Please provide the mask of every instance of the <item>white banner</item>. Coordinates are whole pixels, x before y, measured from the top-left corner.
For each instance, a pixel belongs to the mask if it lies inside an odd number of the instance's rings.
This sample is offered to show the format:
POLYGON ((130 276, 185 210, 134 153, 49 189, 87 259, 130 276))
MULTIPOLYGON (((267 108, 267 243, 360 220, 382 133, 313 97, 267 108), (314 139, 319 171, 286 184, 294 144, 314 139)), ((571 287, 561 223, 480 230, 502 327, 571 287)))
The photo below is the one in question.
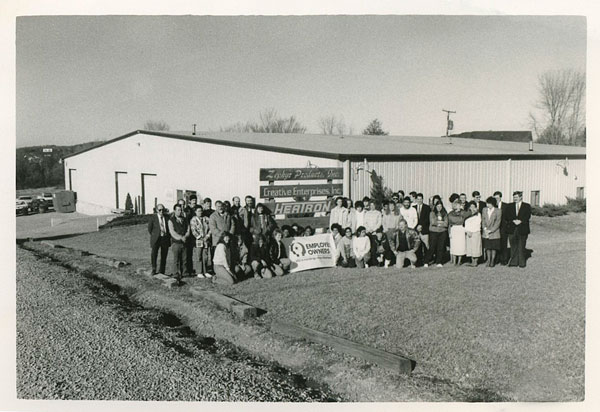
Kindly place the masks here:
POLYGON ((291 260, 290 272, 296 272, 310 269, 326 267, 334 267, 336 263, 335 261, 336 251, 335 243, 332 235, 329 233, 327 234, 321 234, 305 237, 297 237, 287 238, 282 240, 287 249, 289 259, 291 260))

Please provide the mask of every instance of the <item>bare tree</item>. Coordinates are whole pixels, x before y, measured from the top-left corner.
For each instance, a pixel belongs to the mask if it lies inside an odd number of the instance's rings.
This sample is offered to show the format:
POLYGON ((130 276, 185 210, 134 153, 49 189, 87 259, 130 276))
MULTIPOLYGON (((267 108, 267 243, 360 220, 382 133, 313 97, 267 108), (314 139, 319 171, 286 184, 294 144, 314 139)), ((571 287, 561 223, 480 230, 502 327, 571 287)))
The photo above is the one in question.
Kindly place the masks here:
POLYGON ((329 135, 337 134, 338 135, 350 134, 353 130, 352 128, 347 126, 343 116, 338 117, 334 115, 330 115, 322 117, 318 120, 318 125, 320 130, 322 134, 329 135))
POLYGON ((170 129, 169 125, 165 122, 161 120, 162 121, 147 120, 144 125, 144 130, 161 131, 166 131, 170 130, 170 129))
POLYGON ((539 96, 535 107, 538 111, 530 113, 530 121, 539 142, 551 144, 559 144, 574 145, 581 144, 582 136, 585 132, 585 96, 586 86, 585 73, 572 70, 547 71, 538 77, 538 88, 539 96))
POLYGON ((234 132, 257 133, 305 133, 306 129, 293 115, 288 118, 280 117, 275 109, 271 108, 272 109, 267 109, 259 113, 259 122, 255 122, 249 121, 245 123, 238 122, 234 124, 220 128, 221 131, 234 132))

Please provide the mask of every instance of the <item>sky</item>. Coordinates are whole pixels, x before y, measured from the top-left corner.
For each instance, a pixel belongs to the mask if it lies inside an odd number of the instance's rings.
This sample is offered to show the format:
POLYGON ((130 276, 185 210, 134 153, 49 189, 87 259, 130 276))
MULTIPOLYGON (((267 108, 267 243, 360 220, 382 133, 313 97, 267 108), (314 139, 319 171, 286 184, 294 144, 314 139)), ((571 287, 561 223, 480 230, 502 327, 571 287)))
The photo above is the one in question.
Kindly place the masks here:
POLYGON ((256 120, 260 112, 273 107, 283 116, 296 116, 309 132, 319 133, 318 119, 331 114, 342 118, 358 134, 376 117, 391 135, 439 136, 445 133, 445 114, 442 109, 454 110, 455 132, 479 130, 530 130, 528 115, 537 100, 537 76, 548 70, 571 69, 586 70, 586 21, 584 17, 537 16, 319 16, 262 17, 132 16, 46 16, 16 18, 16 104, 17 146, 72 144, 113 138, 141 128, 147 120, 164 120, 173 131, 190 131, 196 122, 198 130, 213 131, 239 121, 256 120))

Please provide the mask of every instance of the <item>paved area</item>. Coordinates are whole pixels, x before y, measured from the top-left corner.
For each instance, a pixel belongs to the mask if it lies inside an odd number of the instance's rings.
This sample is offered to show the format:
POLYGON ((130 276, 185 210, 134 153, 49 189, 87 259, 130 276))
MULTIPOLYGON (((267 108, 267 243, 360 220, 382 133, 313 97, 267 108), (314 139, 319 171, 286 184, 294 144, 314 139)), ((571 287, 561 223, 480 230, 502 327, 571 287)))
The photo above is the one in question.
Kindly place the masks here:
POLYGON ((16 216, 16 236, 17 240, 30 238, 39 239, 81 234, 96 231, 98 226, 106 223, 108 217, 115 215, 91 216, 82 214, 77 212, 69 213, 60 213, 52 211, 53 212, 31 214, 26 216, 16 216))
POLYGON ((131 303, 108 286, 99 281, 68 270, 47 260, 41 260, 29 251, 17 249, 17 397, 23 399, 155 400, 206 401, 330 401, 339 399, 317 388, 309 388, 301 376, 292 374, 283 369, 260 362, 228 344, 211 338, 196 336, 175 317, 166 313, 144 309, 131 303))

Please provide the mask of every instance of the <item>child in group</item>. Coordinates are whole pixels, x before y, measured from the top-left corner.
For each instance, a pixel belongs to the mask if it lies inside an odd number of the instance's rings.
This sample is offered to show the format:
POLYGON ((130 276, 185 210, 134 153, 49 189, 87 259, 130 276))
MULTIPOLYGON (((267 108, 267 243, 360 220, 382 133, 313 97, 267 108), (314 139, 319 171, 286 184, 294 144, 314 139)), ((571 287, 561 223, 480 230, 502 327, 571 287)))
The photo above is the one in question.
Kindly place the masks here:
POLYGON ((339 261, 341 257, 340 242, 343 237, 341 233, 342 229, 340 225, 336 223, 335 223, 331 225, 330 231, 333 237, 336 248, 335 256, 334 256, 336 263, 339 262, 339 261))
POLYGON ((281 230, 275 229, 272 236, 271 242, 269 246, 269 257, 271 265, 270 270, 277 276, 282 276, 289 270, 291 263, 287 256, 286 248, 282 241, 283 235, 281 230))
POLYGON ((350 227, 353 233, 356 232, 356 229, 361 226, 364 226, 364 218, 365 214, 364 205, 362 201, 357 201, 354 206, 350 211, 348 215, 348 220, 345 227, 350 227))
POLYGON ((215 273, 215 275, 212 280, 215 283, 227 285, 231 285, 237 282, 238 280, 234 273, 232 272, 230 243, 233 236, 228 232, 223 232, 216 247, 213 261, 215 273))
POLYGON ((197 272, 197 277, 202 278, 209 278, 213 277, 210 273, 211 259, 210 247, 208 243, 210 236, 208 226, 207 218, 203 216, 203 206, 197 205, 194 210, 195 215, 192 218, 190 222, 191 232, 195 239, 195 245, 197 253, 197 259, 199 266, 197 272))
POLYGON ((254 278, 258 279, 263 278, 272 278, 273 274, 270 268, 270 262, 269 251, 265 236, 261 234, 255 236, 255 240, 252 246, 250 254, 251 262, 251 266, 254 272, 254 278))
POLYGON ((292 223, 291 227, 291 231, 290 233, 292 237, 297 236, 302 236, 304 231, 304 229, 296 223, 292 223))
POLYGON ((340 255, 337 264, 343 267, 356 267, 355 257, 353 251, 353 234, 351 228, 347 227, 344 232, 344 235, 339 242, 339 247, 336 242, 336 247, 338 248, 340 255))
POLYGON ((288 225, 283 225, 281 229, 281 230, 283 234, 283 238, 289 238, 293 236, 292 233, 293 229, 288 225))
POLYGON ((376 230, 375 234, 372 239, 371 246, 371 264, 374 266, 383 266, 387 269, 394 258, 394 254, 391 247, 386 235, 383 231, 382 226, 376 230))
POLYGON ((234 246, 234 250, 232 254, 233 266, 233 271, 237 276, 241 278, 249 276, 252 272, 252 269, 248 261, 249 259, 249 253, 248 249, 244 243, 242 236, 236 236, 236 243, 234 246))
POLYGON ((359 268, 369 267, 369 262, 371 258, 371 240, 367 235, 367 231, 364 226, 360 226, 357 230, 358 236, 353 238, 352 245, 352 249, 354 254, 356 266, 359 268))

